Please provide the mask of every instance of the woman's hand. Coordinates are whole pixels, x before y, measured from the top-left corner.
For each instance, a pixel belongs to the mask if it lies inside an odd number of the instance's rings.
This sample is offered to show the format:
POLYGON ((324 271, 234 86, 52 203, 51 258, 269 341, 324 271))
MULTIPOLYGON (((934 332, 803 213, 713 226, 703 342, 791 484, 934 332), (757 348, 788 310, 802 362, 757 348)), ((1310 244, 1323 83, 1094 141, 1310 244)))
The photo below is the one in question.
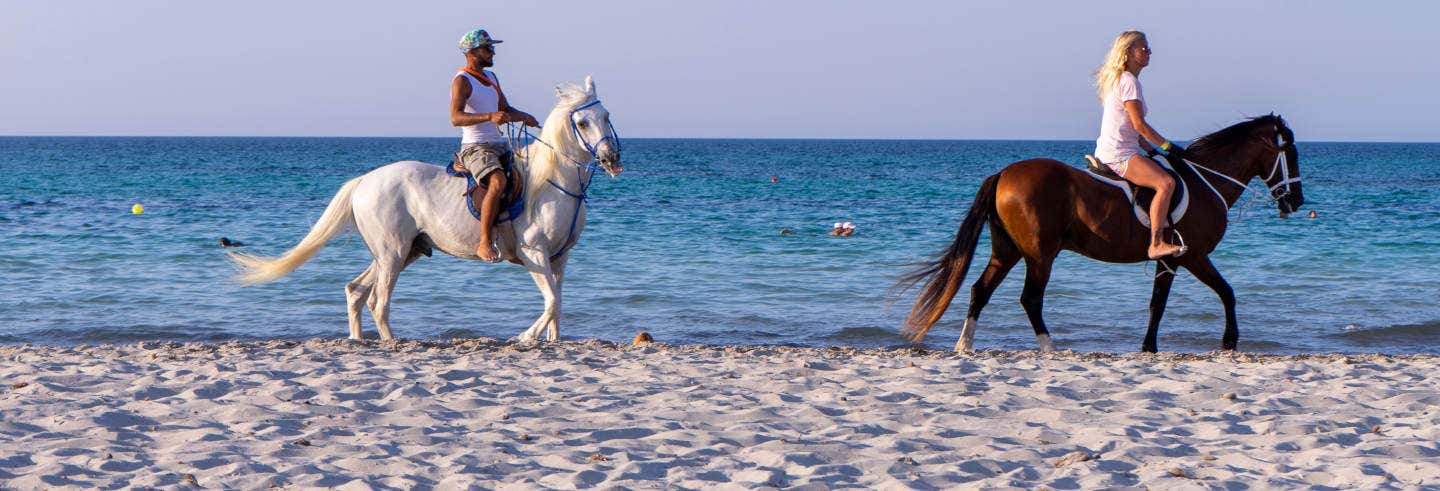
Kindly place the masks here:
POLYGON ((1187 150, 1183 147, 1168 140, 1159 146, 1160 149, 1170 156, 1176 156, 1184 154, 1187 150))

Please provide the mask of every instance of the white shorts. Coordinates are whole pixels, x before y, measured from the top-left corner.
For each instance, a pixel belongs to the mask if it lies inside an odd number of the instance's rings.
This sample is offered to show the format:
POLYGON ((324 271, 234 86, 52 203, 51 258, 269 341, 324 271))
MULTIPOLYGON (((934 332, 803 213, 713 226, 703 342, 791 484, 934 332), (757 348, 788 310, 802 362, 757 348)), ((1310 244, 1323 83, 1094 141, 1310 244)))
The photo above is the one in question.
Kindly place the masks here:
POLYGON ((1103 163, 1119 176, 1124 178, 1128 169, 1129 158, 1125 158, 1127 159, 1112 163, 1103 163))

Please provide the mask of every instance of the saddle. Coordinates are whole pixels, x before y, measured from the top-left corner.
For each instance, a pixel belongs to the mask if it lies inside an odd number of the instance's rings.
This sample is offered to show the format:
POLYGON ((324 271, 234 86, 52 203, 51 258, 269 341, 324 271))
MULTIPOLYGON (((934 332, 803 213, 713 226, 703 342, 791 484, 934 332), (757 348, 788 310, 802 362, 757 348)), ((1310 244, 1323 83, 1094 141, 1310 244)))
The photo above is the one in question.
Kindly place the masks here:
MULTIPOLYGON (((502 194, 500 203, 501 209, 496 221, 497 225, 511 221, 525 210, 524 189, 522 180, 516 178, 517 174, 513 170, 513 166, 505 165, 501 169, 506 179, 507 187, 502 194)), ((478 222, 481 218, 480 204, 474 201, 474 191, 478 188, 485 189, 488 183, 478 181, 467 171, 457 169, 453 161, 445 166, 446 174, 455 177, 464 177, 467 181, 467 186, 463 196, 465 201, 466 207, 478 222)))
MULTIPOLYGON (((1086 169, 1091 177, 1103 183, 1119 188, 1133 207, 1136 217, 1142 225, 1148 228, 1151 226, 1149 218, 1149 206, 1155 195, 1153 190, 1130 183, 1115 173, 1108 167, 1102 164, 1092 155, 1087 154, 1085 157, 1087 161, 1086 169)), ((1177 183, 1170 201, 1169 213, 1170 221, 1172 227, 1182 219, 1188 208, 1188 186, 1165 157, 1157 154, 1151 156, 1177 183)))

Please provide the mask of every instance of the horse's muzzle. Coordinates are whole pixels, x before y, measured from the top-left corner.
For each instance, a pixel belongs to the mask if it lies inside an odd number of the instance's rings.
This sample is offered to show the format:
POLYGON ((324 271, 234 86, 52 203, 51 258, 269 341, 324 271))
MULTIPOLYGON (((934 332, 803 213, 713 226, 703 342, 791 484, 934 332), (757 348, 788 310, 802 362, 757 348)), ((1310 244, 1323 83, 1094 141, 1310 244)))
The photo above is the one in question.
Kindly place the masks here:
POLYGON ((601 152, 599 152, 598 159, 602 168, 612 177, 618 176, 624 169, 621 161, 619 152, 612 150, 614 149, 608 144, 603 147, 601 152))
POLYGON ((608 175, 612 177, 617 177, 624 169, 622 164, 617 160, 613 160, 601 159, 601 165, 608 175))
POLYGON ((1279 211, 1283 214, 1293 213, 1299 210, 1304 203, 1304 198, 1302 193, 1298 186, 1291 192, 1283 195, 1276 200, 1279 211))

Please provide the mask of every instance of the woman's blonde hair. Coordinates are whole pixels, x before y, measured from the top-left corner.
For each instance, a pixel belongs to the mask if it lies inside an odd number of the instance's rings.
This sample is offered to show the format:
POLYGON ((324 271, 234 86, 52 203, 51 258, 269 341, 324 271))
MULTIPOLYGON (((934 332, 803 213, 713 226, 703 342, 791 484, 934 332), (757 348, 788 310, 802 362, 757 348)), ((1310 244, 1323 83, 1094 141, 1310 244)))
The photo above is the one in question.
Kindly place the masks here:
POLYGON ((1129 58, 1130 49, 1137 43, 1146 39, 1145 33, 1138 31, 1126 31, 1117 36, 1107 54, 1104 62, 1095 73, 1098 96, 1102 102, 1113 89, 1120 76, 1126 69, 1129 58))

